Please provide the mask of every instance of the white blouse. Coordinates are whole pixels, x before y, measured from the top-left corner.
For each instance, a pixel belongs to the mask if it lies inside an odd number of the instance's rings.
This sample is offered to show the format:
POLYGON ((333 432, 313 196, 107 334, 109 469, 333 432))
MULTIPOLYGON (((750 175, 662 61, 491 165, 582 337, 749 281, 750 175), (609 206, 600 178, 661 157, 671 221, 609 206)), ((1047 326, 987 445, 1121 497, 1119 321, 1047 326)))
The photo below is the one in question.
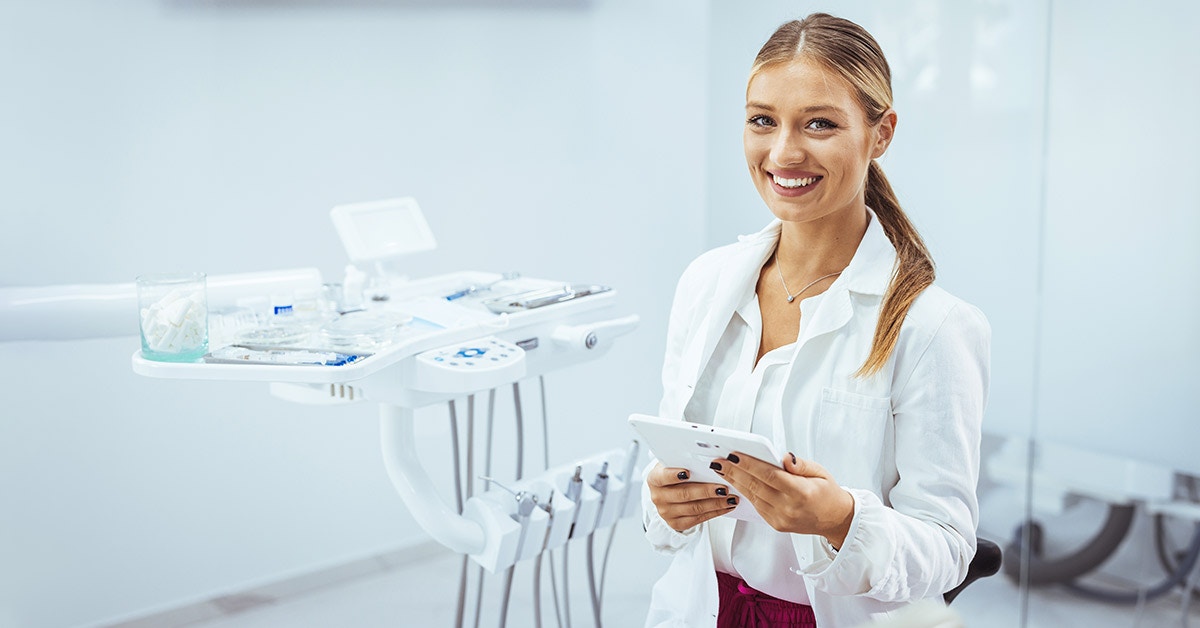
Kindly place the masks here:
MULTIPOLYGON (((733 415, 752 416, 751 431, 775 441, 771 418, 772 408, 778 407, 788 374, 788 366, 794 358, 797 344, 793 342, 769 351, 756 363, 762 335, 762 318, 756 293, 751 289, 744 297, 721 337, 696 387, 696 393, 688 407, 690 421, 708 424, 730 424, 733 415)), ((765 523, 720 517, 710 522, 710 541, 716 570, 742 578, 750 587, 778 598, 801 604, 809 604, 807 591, 796 574, 799 567, 790 536, 775 530, 765 523)), ((816 311, 821 295, 815 295, 800 302, 802 327, 807 314, 816 311)))

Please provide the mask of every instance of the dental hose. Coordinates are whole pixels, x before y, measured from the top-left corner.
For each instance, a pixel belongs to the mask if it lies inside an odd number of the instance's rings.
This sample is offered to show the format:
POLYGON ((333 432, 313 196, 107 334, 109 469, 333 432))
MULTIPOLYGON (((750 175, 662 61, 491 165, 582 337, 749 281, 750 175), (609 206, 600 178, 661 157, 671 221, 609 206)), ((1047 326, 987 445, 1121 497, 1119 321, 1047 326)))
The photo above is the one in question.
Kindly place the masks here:
MULTIPOLYGON (((542 547, 542 551, 538 555, 535 562, 533 575, 534 583, 534 606, 535 628, 542 628, 541 581, 541 567, 543 562, 543 558, 553 525, 553 503, 554 493, 552 492, 547 502, 543 507, 548 516, 547 527, 543 540, 542 547)), ((557 617, 557 604, 556 606, 556 619, 557 617)))
MULTIPOLYGON (((601 628, 602 624, 601 618, 599 594, 596 584, 594 558, 594 541, 596 532, 594 526, 587 539, 587 568, 589 591, 596 628, 601 628)), ((605 505, 607 498, 609 476, 607 472, 609 464, 606 460, 602 465, 601 469, 593 482, 592 487, 600 494, 596 523, 598 524, 601 516, 604 512, 605 505)))
MULTIPOLYGON (((516 481, 523 478, 523 455, 524 447, 523 412, 519 382, 512 383, 517 440, 517 456, 516 481)), ((500 628, 504 628, 506 621, 506 616, 510 598, 515 568, 515 563, 506 570, 500 620, 500 628)), ((520 507, 521 525, 521 531, 518 543, 517 555, 519 559, 526 532, 529 514, 536 503, 535 497, 527 509, 526 504, 523 500, 520 507)))
MULTIPOLYGON (((452 445, 452 456, 454 472, 454 481, 457 512, 461 515, 463 508, 462 481, 460 471, 459 443, 456 404, 454 400, 449 401, 450 426, 452 445)), ((456 607, 456 614, 455 627, 463 628, 467 587, 467 578, 469 563, 468 555, 464 555, 461 569, 456 607)))
MULTIPOLYGON (((524 491, 516 494, 518 505, 517 521, 521 527, 516 549, 518 560, 522 552, 527 533, 529 519, 533 509, 537 507, 537 496, 524 491)), ((499 628, 505 628, 515 569, 515 563, 506 570, 501 606, 499 628)))
MULTIPOLYGON (((573 535, 579 512, 578 505, 574 512, 573 519, 568 535, 568 542, 563 545, 562 567, 563 571, 563 613, 567 628, 571 628, 571 617, 569 603, 570 592, 569 583, 569 542, 573 535)), ((573 476, 569 482, 565 496, 574 503, 579 504, 582 493, 582 466, 576 466, 573 476)))
POLYGON ((501 605, 499 628, 505 628, 507 613, 514 575, 515 565, 506 568, 501 605))
MULTIPOLYGON (((491 476, 493 440, 494 413, 496 390, 491 388, 488 396, 487 409, 485 463, 485 475, 491 476)), ((480 565, 477 571, 477 589, 474 628, 479 628, 482 605, 483 589, 485 573, 484 567, 480 565)))
POLYGON ((601 628, 601 618, 599 602, 595 579, 593 551, 595 532, 588 534, 587 547, 587 569, 589 588, 593 614, 596 628, 601 628))
MULTIPOLYGON (((632 476, 640 449, 640 441, 634 440, 631 444, 622 478, 625 484, 617 516, 618 521, 629 501, 629 494, 634 488, 632 476)), ((610 529, 610 534, 602 561, 598 598, 598 602, 602 607, 606 580, 607 567, 616 533, 616 521, 610 529)))
MULTIPOLYGON (((467 399, 467 426, 466 477, 466 498, 470 499, 473 495, 474 464, 475 400, 475 394, 470 394, 467 399)), ((460 587, 462 591, 460 597, 463 601, 459 603, 465 604, 465 598, 468 586, 469 564, 468 556, 464 554, 460 579, 460 587)), ((478 621, 479 609, 478 605, 475 612, 476 624, 478 621)))
MULTIPOLYGON (((542 421, 543 425, 543 440, 544 470, 549 470, 549 439, 548 418, 544 375, 539 375, 538 379, 542 421)), ((534 600, 536 619, 536 628, 542 628, 540 593, 541 589, 541 569, 546 551, 544 548, 543 553, 538 555, 534 570, 534 600)), ((550 578, 556 623, 561 628, 563 624, 558 592, 553 549, 549 551, 550 578)), ((545 507, 552 523, 553 513, 550 502, 545 507)), ((546 538, 548 542, 550 531, 550 525, 548 525, 546 538)), ((552 491, 550 501, 552 502, 554 493, 552 491)))
POLYGON ((516 480, 522 479, 523 475, 523 454, 524 450, 523 435, 523 417, 522 404, 520 394, 519 382, 514 382, 512 386, 517 437, 516 468, 516 480))

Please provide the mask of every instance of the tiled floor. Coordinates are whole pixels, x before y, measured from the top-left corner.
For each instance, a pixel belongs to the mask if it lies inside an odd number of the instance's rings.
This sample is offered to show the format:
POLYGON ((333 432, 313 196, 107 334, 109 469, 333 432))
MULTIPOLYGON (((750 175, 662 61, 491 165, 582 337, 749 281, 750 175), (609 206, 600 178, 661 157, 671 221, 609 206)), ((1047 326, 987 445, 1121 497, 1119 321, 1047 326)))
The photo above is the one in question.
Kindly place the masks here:
MULTIPOLYGON (((352 627, 356 628, 449 627, 455 626, 457 589, 462 558, 444 553, 335 585, 186 625, 197 628, 352 627)), ((605 589, 603 624, 612 627, 641 626, 648 604, 650 587, 666 567, 666 559, 651 552, 644 543, 636 520, 624 520, 618 528, 605 589)), ((1060 590, 1037 590, 1029 597, 1028 628, 1119 627, 1151 627, 1187 625, 1181 623, 1182 596, 1174 593, 1146 605, 1139 620, 1136 608, 1084 602, 1060 590)), ((1013 628, 1020 625, 1018 588, 1001 575, 972 584, 952 605, 970 628, 1013 628)), ((577 541, 570 549, 571 625, 589 627, 593 624, 586 596, 585 545, 577 541)), ((537 626, 532 610, 532 565, 523 564, 516 570, 506 625, 521 628, 537 626)), ((478 626, 490 628, 500 625, 500 592, 503 582, 502 574, 485 579, 482 613, 478 626)), ((544 579, 542 594, 543 627, 557 626, 548 578, 544 579)), ((473 594, 478 570, 473 565, 470 574, 471 589, 464 626, 475 626, 473 594)), ((1200 627, 1200 599, 1189 616, 1200 627)), ((597 539, 597 557, 607 540, 606 535, 597 539)))

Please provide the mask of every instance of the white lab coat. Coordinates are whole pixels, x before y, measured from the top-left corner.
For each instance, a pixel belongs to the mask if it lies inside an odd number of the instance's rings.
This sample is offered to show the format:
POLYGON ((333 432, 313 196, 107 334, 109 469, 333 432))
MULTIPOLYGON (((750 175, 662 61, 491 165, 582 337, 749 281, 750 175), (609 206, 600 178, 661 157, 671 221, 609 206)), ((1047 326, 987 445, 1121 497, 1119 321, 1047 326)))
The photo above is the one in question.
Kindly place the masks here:
MULTIPOLYGON (((848 537, 836 554, 818 535, 790 535, 802 573, 788 574, 807 591, 820 628, 854 627, 924 598, 937 598, 963 581, 975 548, 978 507, 975 491, 979 465, 980 426, 988 388, 990 329, 981 311, 935 286, 927 288, 908 311, 895 351, 881 372, 868 378, 853 378, 869 353, 882 300, 893 270, 895 251, 872 212, 870 224, 849 266, 828 289, 815 312, 804 322, 779 407, 772 412, 777 450, 820 462, 853 496, 856 510, 848 537)), ((678 284, 669 322, 660 416, 696 420, 686 412, 693 390, 748 283, 753 284, 778 241, 782 223, 775 221, 760 232, 703 254, 688 267, 678 284)), ((657 550, 675 555, 667 572, 654 588, 646 626, 698 628, 715 625, 718 597, 707 523, 681 534, 669 528, 650 501, 648 489, 642 487, 646 537, 657 550)), ((751 417, 733 417, 725 426, 748 431, 751 417)))

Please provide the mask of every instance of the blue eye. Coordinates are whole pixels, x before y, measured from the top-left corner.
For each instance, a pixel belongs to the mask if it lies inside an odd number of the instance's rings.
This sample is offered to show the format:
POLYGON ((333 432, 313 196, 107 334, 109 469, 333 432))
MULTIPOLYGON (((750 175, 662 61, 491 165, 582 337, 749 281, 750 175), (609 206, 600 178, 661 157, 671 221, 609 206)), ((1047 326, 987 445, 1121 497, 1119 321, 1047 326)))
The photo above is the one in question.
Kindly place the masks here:
POLYGON ((754 127, 764 128, 775 126, 775 122, 770 117, 760 114, 751 117, 747 120, 747 124, 754 127))
POLYGON ((829 120, 821 118, 812 120, 808 123, 807 128, 817 131, 822 131, 831 130, 837 128, 837 125, 829 120))

